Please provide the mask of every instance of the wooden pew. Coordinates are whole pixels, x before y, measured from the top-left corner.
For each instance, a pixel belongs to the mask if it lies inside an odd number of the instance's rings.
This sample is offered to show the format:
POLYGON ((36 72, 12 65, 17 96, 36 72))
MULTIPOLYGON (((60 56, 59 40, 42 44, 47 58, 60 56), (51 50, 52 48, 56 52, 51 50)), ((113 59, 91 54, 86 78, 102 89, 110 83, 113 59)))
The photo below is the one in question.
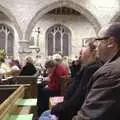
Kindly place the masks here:
POLYGON ((37 76, 13 76, 15 77, 10 77, 2 80, 0 83, 0 84, 4 85, 2 84, 30 84, 30 88, 29 86, 30 92, 29 93, 31 97, 36 97, 37 95, 37 94, 36 90, 37 92, 36 88, 37 84, 36 86, 37 80, 37 76))
POLYGON ((19 86, 17 85, 0 85, 0 104, 12 94, 19 86))
POLYGON ((11 76, 12 77, 7 77, 3 79, 0 80, 0 85, 11 84, 13 84, 13 77, 11 76))
POLYGON ((27 113, 31 112, 31 106, 27 107, 27 108, 23 106, 18 106, 17 103, 22 99, 20 98, 24 98, 26 94, 26 91, 30 90, 28 89, 30 86, 30 84, 25 84, 27 85, 10 85, 0 86, 0 92, 6 91, 3 93, 10 91, 9 94, 8 94, 5 96, 4 97, 1 93, 0 100, 2 96, 4 98, 1 100, 0 109, 0 120, 10 120, 7 118, 9 118, 11 114, 19 114, 17 115, 21 114, 21 111, 24 111, 24 114, 29 114, 27 113), (22 110, 25 109, 27 110, 22 110))
POLYGON ((60 79, 60 83, 61 91, 61 95, 64 95, 65 90, 66 90, 69 85, 70 81, 70 77, 68 76, 61 76, 60 79))
POLYGON ((34 98, 36 98, 37 94, 36 90, 37 92, 36 88, 37 90, 36 86, 38 85, 36 85, 37 81, 37 76, 16 76, 13 78, 13 82, 16 84, 30 84, 30 88, 29 86, 30 92, 30 96, 34 98))

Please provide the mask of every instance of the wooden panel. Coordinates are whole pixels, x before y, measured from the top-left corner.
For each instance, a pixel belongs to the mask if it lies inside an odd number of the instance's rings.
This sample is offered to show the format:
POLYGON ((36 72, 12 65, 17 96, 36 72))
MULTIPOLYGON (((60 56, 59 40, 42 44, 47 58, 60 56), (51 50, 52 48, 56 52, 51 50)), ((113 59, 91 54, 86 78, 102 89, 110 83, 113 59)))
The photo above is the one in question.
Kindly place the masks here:
POLYGON ((0 85, 0 103, 1 103, 11 95, 20 85, 0 85))
POLYGON ((29 91, 31 92, 28 93, 28 97, 36 97, 37 95, 37 94, 36 90, 37 92, 36 87, 37 77, 35 76, 15 76, 14 79, 14 83, 17 84, 30 84, 29 91))
POLYGON ((18 99, 24 97, 24 93, 25 89, 23 85, 21 85, 21 86, 17 88, 15 92, 12 93, 14 94, 12 94, 8 97, 9 98, 5 100, 0 106, 0 120, 2 120, 2 119, 5 115, 7 113, 13 113, 11 112, 16 111, 17 106, 16 106, 15 102, 16 103, 18 99))
POLYGON ((67 76, 62 76, 60 77, 61 89, 61 93, 63 96, 65 91, 69 85, 70 81, 70 78, 67 76))
POLYGON ((15 90, 15 88, 13 89, 9 89, 5 88, 7 89, 2 88, 2 90, 0 87, 0 104, 12 94, 15 90))

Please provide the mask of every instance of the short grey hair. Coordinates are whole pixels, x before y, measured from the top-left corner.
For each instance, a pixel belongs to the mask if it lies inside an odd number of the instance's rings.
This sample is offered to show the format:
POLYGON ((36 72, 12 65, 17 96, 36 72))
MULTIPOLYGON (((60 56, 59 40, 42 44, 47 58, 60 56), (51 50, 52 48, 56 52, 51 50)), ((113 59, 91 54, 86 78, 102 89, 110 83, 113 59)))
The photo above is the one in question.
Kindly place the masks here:
POLYGON ((105 36, 108 37, 113 37, 115 40, 119 48, 120 48, 120 23, 118 22, 116 23, 111 23, 107 30, 105 32, 105 36))

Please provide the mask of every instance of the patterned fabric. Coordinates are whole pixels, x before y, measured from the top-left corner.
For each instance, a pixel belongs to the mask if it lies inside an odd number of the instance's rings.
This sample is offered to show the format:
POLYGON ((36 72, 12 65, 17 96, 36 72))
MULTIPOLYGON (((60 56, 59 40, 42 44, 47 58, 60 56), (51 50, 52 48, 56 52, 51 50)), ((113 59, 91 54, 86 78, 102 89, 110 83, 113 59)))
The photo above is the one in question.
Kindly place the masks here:
POLYGON ((58 120, 58 119, 55 115, 51 115, 50 110, 47 110, 49 111, 45 111, 40 117, 39 120, 58 120))

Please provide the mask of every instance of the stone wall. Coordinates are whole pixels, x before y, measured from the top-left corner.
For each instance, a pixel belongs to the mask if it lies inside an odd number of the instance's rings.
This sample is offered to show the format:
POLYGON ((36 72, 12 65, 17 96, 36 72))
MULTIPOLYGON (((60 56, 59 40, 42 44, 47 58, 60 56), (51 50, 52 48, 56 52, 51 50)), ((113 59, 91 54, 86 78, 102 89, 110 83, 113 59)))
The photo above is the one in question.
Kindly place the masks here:
MULTIPOLYGON (((71 40, 72 46, 72 50, 71 54, 78 54, 74 51, 78 51, 79 47, 76 43, 80 43, 81 45, 81 39, 85 37, 88 37, 96 35, 99 30, 102 26, 107 24, 111 21, 115 21, 114 17, 117 18, 117 13, 119 17, 119 9, 120 7, 119 0, 60 0, 11 0, 0 0, 0 11, 1 11, 8 17, 9 21, 10 22, 7 21, 8 24, 13 27, 15 34, 15 55, 17 58, 19 49, 21 49, 21 46, 19 41, 23 41, 23 42, 29 39, 31 34, 32 30, 39 21, 40 26, 41 25, 47 25, 46 29, 53 24, 52 18, 51 20, 49 17, 49 21, 47 21, 47 17, 44 16, 45 14, 54 8, 62 6, 70 7, 76 10, 81 13, 83 17, 82 19, 78 18, 73 20, 70 17, 71 21, 66 21, 70 18, 65 18, 65 22, 64 24, 69 27, 69 28, 72 32, 72 42, 71 40), (83 20, 84 16, 87 19, 83 20)), ((44 32, 41 35, 41 45, 45 45, 45 37, 45 32, 43 28, 43 26, 41 26, 41 30, 44 32)), ((45 53, 45 48, 41 49, 41 54, 44 55, 45 53)), ((5 22, 1 18, 1 22, 5 22)))
POLYGON ((79 51, 82 46, 82 41, 84 38, 95 37, 96 35, 96 33, 93 27, 88 21, 85 17, 81 16, 68 16, 66 15, 62 16, 56 15, 58 16, 52 15, 44 15, 39 21, 36 25, 35 28, 40 27, 40 35, 39 40, 40 38, 39 44, 40 42, 40 47, 41 51, 40 52, 41 56, 46 56, 47 58, 46 48, 47 50, 46 45, 46 33, 48 29, 49 28, 54 25, 56 24, 60 24, 64 25, 70 30, 71 34, 71 39, 70 43, 71 45, 70 52, 70 56, 78 56, 79 51))

